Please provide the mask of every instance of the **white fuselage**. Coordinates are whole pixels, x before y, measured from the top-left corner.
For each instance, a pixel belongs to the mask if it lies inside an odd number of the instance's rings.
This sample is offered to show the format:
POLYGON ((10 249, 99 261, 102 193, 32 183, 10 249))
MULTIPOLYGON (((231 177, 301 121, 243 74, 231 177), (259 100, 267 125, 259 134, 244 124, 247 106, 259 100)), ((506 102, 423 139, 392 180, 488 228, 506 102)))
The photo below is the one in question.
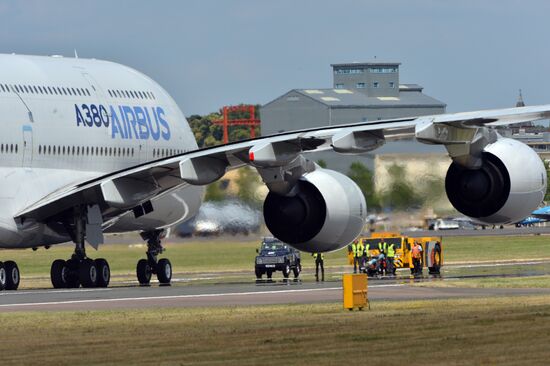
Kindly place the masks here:
MULTIPOLYGON (((4 130, 0 137, 0 247, 32 247, 68 241, 68 237, 60 234, 41 224, 23 225, 15 222, 14 216, 32 203, 64 187, 76 184, 116 171, 150 161, 196 149, 197 145, 186 119, 174 101, 165 90, 148 77, 126 66, 106 61, 70 58, 14 55, 0 55, 0 123, 4 130)), ((192 217, 201 204, 203 188, 194 186, 188 186, 159 197, 154 201, 155 211, 136 219, 130 212, 112 220, 105 225, 105 232, 119 232, 156 229, 172 225, 192 217)))

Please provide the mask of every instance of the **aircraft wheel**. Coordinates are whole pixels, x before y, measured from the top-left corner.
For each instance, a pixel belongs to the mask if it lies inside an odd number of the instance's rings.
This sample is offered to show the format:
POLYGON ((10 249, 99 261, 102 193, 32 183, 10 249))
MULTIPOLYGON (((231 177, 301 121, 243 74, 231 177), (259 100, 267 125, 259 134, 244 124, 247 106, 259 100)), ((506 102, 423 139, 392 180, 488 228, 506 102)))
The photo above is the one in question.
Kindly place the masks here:
POLYGON ((17 290, 18 287, 20 283, 20 274, 19 269, 15 261, 6 261, 4 264, 6 272, 6 289, 9 290, 17 290))
POLYGON ((51 280, 53 287, 57 289, 60 288, 67 288, 68 286, 69 269, 67 265, 65 260, 57 259, 52 263, 50 275, 51 275, 51 280))
POLYGON ((140 259, 137 264, 136 271, 137 277, 140 285, 145 286, 149 285, 151 280, 152 270, 147 260, 145 259, 140 259))
POLYGON ((167 258, 163 258, 158 261, 157 266, 157 276, 160 284, 161 284, 165 285, 170 284, 172 276, 172 267, 170 262, 167 258))
POLYGON ((0 291, 5 289, 6 285, 6 279, 7 277, 5 267, 3 262, 0 262, 0 291))
POLYGON ((105 259, 101 258, 95 260, 95 264, 97 271, 97 287, 108 287, 110 280, 110 268, 108 263, 105 259))
POLYGON ((80 264, 78 270, 79 280, 83 288, 89 288, 96 287, 98 279, 98 274, 96 265, 94 261, 90 259, 84 259, 80 264))
POLYGON ((80 286, 79 271, 80 265, 80 261, 75 259, 70 259, 66 261, 67 271, 67 283, 66 287, 69 288, 77 288, 80 286))

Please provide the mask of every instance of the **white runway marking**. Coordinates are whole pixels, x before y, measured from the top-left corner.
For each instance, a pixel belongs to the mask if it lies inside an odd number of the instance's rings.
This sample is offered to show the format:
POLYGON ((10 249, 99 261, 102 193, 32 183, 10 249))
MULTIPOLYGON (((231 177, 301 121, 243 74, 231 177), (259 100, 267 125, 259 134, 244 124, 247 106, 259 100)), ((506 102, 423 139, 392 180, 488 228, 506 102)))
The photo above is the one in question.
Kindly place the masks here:
MULTIPOLYGON (((102 299, 72 300, 45 302, 23 303, 0 304, 0 308, 5 307, 29 307, 34 306, 57 305, 79 304, 90 303, 101 303, 116 302, 133 301, 164 300, 179 299, 202 298, 214 297, 237 296, 262 295, 271 294, 298 293, 337 290, 341 290, 343 287, 330 287, 328 288, 305 289, 285 290, 259 291, 257 292, 238 292, 230 293, 208 294, 184 295, 157 296, 124 298, 102 299)), ((370 286, 373 287, 392 287, 405 286, 401 284, 389 284, 385 285, 370 286)))
POLYGON ((92 292, 111 291, 115 289, 111 288, 100 288, 84 289, 80 289, 74 288, 76 289, 68 289, 54 290, 56 289, 48 290, 26 291, 20 291, 0 292, 0 296, 28 295, 40 294, 65 293, 73 293, 88 292, 92 292))

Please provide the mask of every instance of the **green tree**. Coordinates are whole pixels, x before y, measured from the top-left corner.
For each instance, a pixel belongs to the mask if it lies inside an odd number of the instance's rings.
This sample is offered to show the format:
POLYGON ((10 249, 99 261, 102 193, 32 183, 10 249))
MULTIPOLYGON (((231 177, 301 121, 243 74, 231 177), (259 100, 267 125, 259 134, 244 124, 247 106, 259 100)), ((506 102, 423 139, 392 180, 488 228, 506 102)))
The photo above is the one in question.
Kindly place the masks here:
POLYGON ((208 147, 218 145, 219 143, 220 142, 213 137, 215 136, 209 135, 204 139, 203 145, 204 147, 208 147))
MULTIPOLYGON (((217 121, 222 119, 222 109, 218 112, 209 114, 204 116, 196 115, 192 115, 188 117, 188 121, 199 147, 207 147, 221 144, 223 141, 223 127, 220 125, 214 124, 213 121, 217 121)), ((250 137, 250 126, 231 126, 228 130, 228 135, 229 141, 237 141, 251 138, 250 137)), ((231 119, 238 119, 249 118, 248 112, 230 112, 229 117, 231 119)), ((255 133, 257 137, 261 135, 259 126, 255 128, 255 133)), ((259 118, 259 105, 257 105, 255 118, 259 118)))
POLYGON ((412 186, 405 179, 406 176, 405 167, 394 164, 388 168, 389 180, 388 188, 382 193, 382 202, 384 206, 396 209, 406 210, 422 204, 422 200, 420 196, 416 194, 412 186))
POLYGON ((227 198, 227 194, 226 189, 228 185, 229 181, 226 179, 221 179, 206 186, 205 201, 213 201, 217 202, 225 200, 227 198))
POLYGON ((257 194, 258 189, 261 183, 260 177, 256 170, 252 168, 247 166, 240 169, 238 177, 234 180, 238 188, 238 198, 242 201, 250 205, 256 206, 260 206, 262 201, 257 194))
POLYGON ((547 161, 546 160, 542 159, 546 170, 547 180, 547 187, 544 199, 545 202, 548 202, 550 199, 550 163, 547 161))
POLYGON ((374 178, 373 174, 363 163, 359 162, 353 162, 350 166, 347 176, 354 181, 358 185, 362 192, 365 197, 367 204, 367 208, 373 209, 377 210, 380 209, 380 202, 378 198, 374 189, 374 178))
POLYGON ((423 177, 421 187, 417 193, 416 191, 417 197, 421 198, 424 204, 428 204, 432 205, 443 197, 445 193, 444 180, 441 178, 433 175, 430 175, 423 177))
POLYGON ((325 160, 321 159, 317 161, 317 163, 320 167, 325 169, 327 168, 327 164, 325 160))

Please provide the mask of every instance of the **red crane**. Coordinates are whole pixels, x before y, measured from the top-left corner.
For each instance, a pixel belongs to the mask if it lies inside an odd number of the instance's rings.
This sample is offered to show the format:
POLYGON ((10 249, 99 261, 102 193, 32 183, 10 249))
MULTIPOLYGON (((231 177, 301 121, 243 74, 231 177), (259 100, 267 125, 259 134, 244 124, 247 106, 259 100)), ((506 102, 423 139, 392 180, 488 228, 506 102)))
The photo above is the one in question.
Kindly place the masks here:
POLYGON ((255 105, 241 105, 237 106, 223 106, 223 120, 217 120, 211 122, 216 125, 221 125, 223 128, 223 142, 224 144, 228 143, 228 126, 235 126, 239 125, 244 126, 250 126, 250 138, 255 138, 255 127, 260 126, 260 119, 255 117, 255 105), (229 118, 229 113, 248 113, 248 118, 232 119, 229 118))

